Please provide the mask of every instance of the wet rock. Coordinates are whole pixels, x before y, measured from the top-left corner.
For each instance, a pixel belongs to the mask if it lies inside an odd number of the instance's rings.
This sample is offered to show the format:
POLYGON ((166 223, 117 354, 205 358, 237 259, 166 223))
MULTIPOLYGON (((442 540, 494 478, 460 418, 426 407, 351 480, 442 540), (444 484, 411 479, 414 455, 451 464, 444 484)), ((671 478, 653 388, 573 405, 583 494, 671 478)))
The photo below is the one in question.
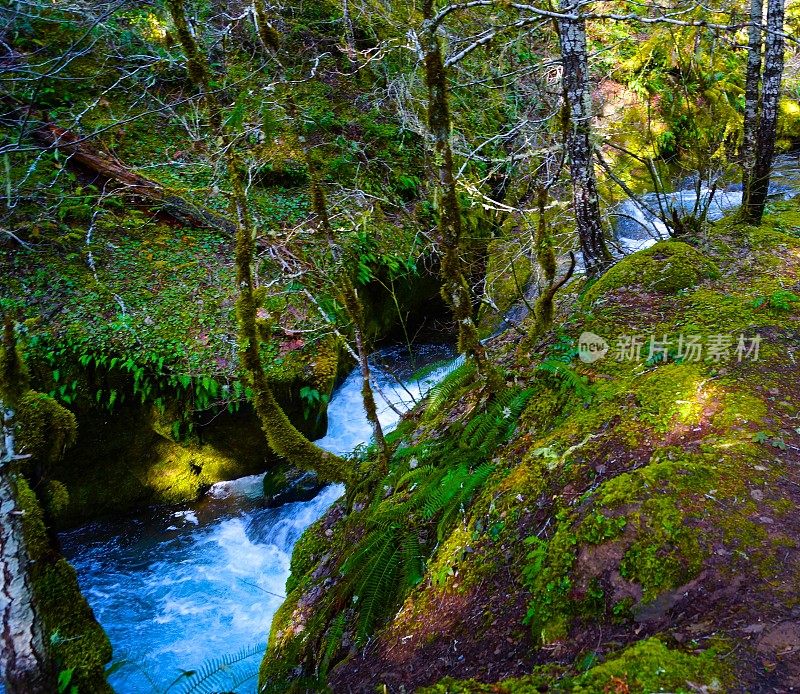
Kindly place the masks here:
POLYGON ((304 471, 286 464, 282 464, 268 472, 264 478, 264 497, 267 507, 272 508, 288 503, 310 501, 323 489, 324 485, 314 473, 304 471))

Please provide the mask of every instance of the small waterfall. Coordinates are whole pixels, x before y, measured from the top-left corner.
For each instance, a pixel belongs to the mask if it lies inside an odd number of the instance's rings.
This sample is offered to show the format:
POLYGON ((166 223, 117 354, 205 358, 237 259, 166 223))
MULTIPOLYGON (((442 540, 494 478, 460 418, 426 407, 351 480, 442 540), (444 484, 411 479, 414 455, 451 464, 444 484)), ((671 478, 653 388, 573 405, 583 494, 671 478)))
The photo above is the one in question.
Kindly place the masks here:
MULTIPOLYGON (((291 503, 270 510, 262 505, 263 474, 215 484, 202 502, 177 508, 154 508, 126 519, 93 523, 60 536, 65 555, 77 570, 82 589, 113 644, 115 661, 124 662, 109 679, 120 694, 151 694, 164 691, 184 670, 197 669, 210 659, 266 641, 273 615, 282 602, 292 549, 302 532, 331 506, 343 493, 342 485, 329 486, 310 502, 291 503)), ((416 347, 411 359, 405 349, 386 350, 373 356, 374 376, 384 397, 378 396, 381 422, 388 431, 395 427, 401 415, 443 375, 439 368, 418 381, 410 379, 413 371, 426 364, 454 357, 449 347, 429 345, 416 347)), ((371 428, 362 407, 360 372, 353 371, 337 389, 329 405, 329 431, 317 444, 342 455, 371 439, 371 428)), ((255 677, 247 686, 235 689, 240 694, 252 694, 256 687, 255 677)), ((259 659, 252 660, 254 674, 259 659)))
MULTIPOLYGON (((669 238, 668 228, 659 218, 659 212, 668 214, 673 210, 685 213, 708 205, 707 219, 711 221, 719 220, 727 213, 741 206, 743 196, 741 184, 733 184, 716 189, 709 204, 710 188, 703 188, 698 192, 690 180, 676 192, 659 195, 651 192, 640 196, 638 201, 628 199, 617 205, 612 214, 616 239, 621 251, 626 254, 647 248, 660 240, 669 238)), ((776 157, 768 195, 774 199, 789 199, 800 193, 800 164, 796 155, 783 155, 776 157)))

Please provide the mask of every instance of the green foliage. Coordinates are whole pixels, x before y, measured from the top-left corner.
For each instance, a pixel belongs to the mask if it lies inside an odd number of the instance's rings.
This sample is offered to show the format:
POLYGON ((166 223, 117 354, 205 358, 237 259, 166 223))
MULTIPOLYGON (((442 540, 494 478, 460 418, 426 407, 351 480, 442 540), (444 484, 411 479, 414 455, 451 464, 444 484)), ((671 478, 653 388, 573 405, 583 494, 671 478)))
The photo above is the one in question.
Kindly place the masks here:
POLYGON ((300 396, 303 403, 303 411, 305 419, 309 419, 311 415, 314 411, 321 413, 322 409, 328 402, 328 395, 319 391, 318 389, 308 386, 303 386, 300 390, 300 396))
POLYGON ((74 672, 74 668, 68 668, 59 672, 57 683, 58 690, 58 694, 78 694, 78 687, 71 684, 74 672))
POLYGON ((253 659, 262 655, 265 649, 264 643, 242 648, 235 653, 225 655, 208 660, 197 670, 184 671, 170 687, 181 684, 181 694, 215 694, 219 692, 237 692, 241 686, 256 678, 258 673, 258 665, 253 659))
POLYGON ((777 290, 769 296, 760 296, 753 300, 752 305, 755 308, 766 307, 778 312, 791 312, 796 306, 797 302, 800 302, 800 296, 789 290, 777 290))
POLYGON ((431 419, 441 412, 445 405, 451 402, 455 393, 465 387, 474 379, 476 371, 473 362, 459 359, 452 362, 447 372, 440 382, 432 389, 428 395, 425 411, 425 417, 431 419))
POLYGON ((591 387, 588 383, 587 377, 580 374, 567 364, 560 360, 556 359, 546 359, 537 366, 537 371, 554 381, 559 392, 563 394, 573 394, 584 401, 589 401, 592 397, 592 391, 591 387))
MULTIPOLYGON (((425 551, 419 539, 434 530, 437 543, 444 540, 459 518, 464 517, 472 499, 496 468, 490 459, 496 449, 514 433, 519 416, 534 391, 511 388, 502 392, 480 412, 474 414, 458 434, 441 441, 399 447, 392 458, 390 473, 376 485, 371 502, 363 513, 366 532, 341 565, 343 600, 351 601, 358 613, 355 625, 356 640, 363 643, 373 631, 377 622, 395 607, 405 592, 423 579, 425 551)), ((463 365, 454 366, 451 376, 459 372, 471 374, 463 365)))

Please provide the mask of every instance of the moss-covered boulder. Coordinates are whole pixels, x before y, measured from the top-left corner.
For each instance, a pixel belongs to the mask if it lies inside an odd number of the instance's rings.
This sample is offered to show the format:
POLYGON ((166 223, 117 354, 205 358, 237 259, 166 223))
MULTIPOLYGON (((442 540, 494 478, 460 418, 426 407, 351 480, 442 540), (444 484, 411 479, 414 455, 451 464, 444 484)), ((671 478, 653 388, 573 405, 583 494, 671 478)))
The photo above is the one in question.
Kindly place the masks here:
POLYGON ((17 433, 17 445, 21 454, 29 455, 38 463, 46 468, 51 468, 64 453, 75 441, 77 430, 77 424, 74 414, 47 395, 29 390, 20 399, 17 406, 16 418, 18 422, 17 433))
POLYGON ((608 657, 604 662, 595 664, 595 657, 591 654, 585 659, 586 671, 577 675, 567 667, 555 665, 538 666, 533 674, 518 678, 508 679, 496 684, 485 684, 472 680, 460 681, 447 678, 433 686, 417 690, 417 694, 538 694, 545 691, 568 692, 575 694, 595 694, 601 692, 623 692, 627 694, 649 694, 653 692, 688 692, 693 691, 720 692, 730 680, 729 669, 715 657, 720 653, 714 648, 693 652, 668 647, 661 639, 655 637, 642 640, 608 657))
POLYGON ((100 410, 83 411, 76 443, 65 455, 54 475, 64 486, 68 494, 65 505, 63 495, 54 498, 56 505, 49 509, 52 521, 60 528, 71 526, 92 518, 118 515, 153 504, 174 504, 197 500, 215 483, 262 472, 278 461, 270 451, 256 419, 248 407, 235 414, 221 413, 200 430, 202 437, 187 441, 177 441, 159 423, 158 415, 153 409, 129 403, 120 407, 112 416, 100 410))
POLYGON ((651 247, 633 254, 620 261, 605 273, 586 293, 585 300, 590 303, 595 301, 610 291, 624 288, 669 294, 694 286, 707 279, 714 279, 720 276, 719 270, 713 262, 699 251, 686 243, 674 241, 661 241, 651 247))

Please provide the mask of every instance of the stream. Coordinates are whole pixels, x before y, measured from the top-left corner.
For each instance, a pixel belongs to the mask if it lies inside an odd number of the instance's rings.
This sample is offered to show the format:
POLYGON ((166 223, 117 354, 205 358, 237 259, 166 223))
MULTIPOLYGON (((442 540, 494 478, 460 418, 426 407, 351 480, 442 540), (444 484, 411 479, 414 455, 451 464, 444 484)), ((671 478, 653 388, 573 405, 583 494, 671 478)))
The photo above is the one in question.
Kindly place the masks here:
MULTIPOLYGON (((669 233, 665 224, 651 212, 659 210, 659 196, 653 192, 639 196, 639 201, 629 199, 617 205, 613 213, 615 234, 620 250, 626 254, 649 247, 661 239, 669 238, 669 233)), ((769 192, 770 199, 789 199, 800 194, 800 154, 795 153, 776 156, 770 181, 769 192)), ((712 221, 720 219, 728 212, 741 206, 743 197, 741 182, 716 189, 709 205, 707 218, 712 221)), ((699 197, 691 181, 686 181, 677 191, 661 195, 661 207, 666 210, 690 211, 694 209, 699 197)), ((707 201, 710 194, 708 187, 700 190, 701 204, 707 201)))
MULTIPOLYGON (((245 685, 234 688, 240 694, 256 692, 256 676, 273 616, 282 602, 293 545, 305 529, 322 515, 343 493, 342 485, 330 485, 311 501, 286 504, 277 508, 265 508, 262 497, 262 474, 214 485, 203 501, 178 507, 154 507, 127 518, 96 522, 61 535, 63 552, 78 572, 80 587, 112 642, 116 666, 109 683, 121 694, 162 694, 184 670, 197 669, 212 659, 250 647, 258 651, 244 665, 253 676, 245 685)), ((413 372, 425 365, 453 358, 453 350, 447 346, 424 345, 415 347, 412 359, 405 348, 380 351, 374 358, 375 377, 385 396, 402 412, 441 378, 445 366, 432 372, 421 381, 410 381, 413 372)), ((362 408, 360 371, 353 371, 336 390, 329 405, 327 435, 316 443, 337 454, 346 454, 371 438, 371 429, 362 408)), ((400 417, 378 394, 379 418, 387 431, 395 427, 400 417)), ((187 681, 183 678, 169 691, 182 692, 187 681)))
MULTIPOLYGON (((171 687, 183 670, 198 669, 211 659, 252 647, 254 654, 246 663, 253 675, 246 685, 234 687, 238 694, 253 694, 256 690, 257 670, 274 613, 282 603, 292 549, 299 536, 343 494, 340 484, 327 487, 311 501, 291 503, 272 509, 264 507, 262 495, 263 474, 214 485, 203 501, 178 507, 155 507, 126 518, 96 522, 60 535, 64 554, 78 572, 80 586, 113 644, 115 668, 109 682, 121 694, 159 694, 184 691, 185 678, 171 687)), ((424 365, 454 357, 451 347, 422 344, 410 356, 406 348, 387 349, 374 355, 374 375, 384 394, 400 411, 406 411, 443 376, 445 366, 432 372, 421 381, 411 381, 412 373, 424 365)), ((316 443, 337 454, 348 454, 371 438, 371 430, 362 407, 360 373, 354 370, 335 391, 328 408, 328 433, 316 443)), ((630 254, 669 236, 665 225, 645 208, 658 209, 656 194, 642 195, 643 206, 629 200, 615 207, 615 234, 619 251, 630 254)), ((800 193, 800 158, 796 154, 777 157, 770 189, 772 199, 787 199, 800 193)), ((733 185, 716 191, 707 217, 714 221, 742 203, 741 187, 733 185)), ((662 196, 662 206, 692 210, 698 195, 689 182, 682 189, 662 196)), ((381 421, 388 432, 399 422, 399 414, 378 394, 381 421)))

